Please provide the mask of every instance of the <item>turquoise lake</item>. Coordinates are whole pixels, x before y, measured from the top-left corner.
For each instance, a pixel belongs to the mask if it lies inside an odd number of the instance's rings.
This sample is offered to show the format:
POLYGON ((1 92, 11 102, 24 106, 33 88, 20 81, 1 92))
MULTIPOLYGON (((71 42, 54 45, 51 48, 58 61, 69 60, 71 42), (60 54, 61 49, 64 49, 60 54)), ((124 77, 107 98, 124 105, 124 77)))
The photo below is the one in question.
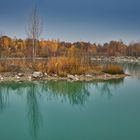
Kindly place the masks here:
POLYGON ((136 64, 125 64, 123 66, 126 72, 132 75, 132 76, 123 79, 106 81, 82 82, 77 82, 53 81, 47 82, 19 83, 15 83, 9 82, 0 84, 0 140, 140 140, 140 65, 136 64))

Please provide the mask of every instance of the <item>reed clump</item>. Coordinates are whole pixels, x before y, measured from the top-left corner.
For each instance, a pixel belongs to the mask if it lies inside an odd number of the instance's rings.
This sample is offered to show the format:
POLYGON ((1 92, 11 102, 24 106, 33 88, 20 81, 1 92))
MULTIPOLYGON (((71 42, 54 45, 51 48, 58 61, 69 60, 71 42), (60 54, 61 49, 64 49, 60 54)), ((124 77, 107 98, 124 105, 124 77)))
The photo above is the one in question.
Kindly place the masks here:
POLYGON ((116 74, 124 74, 124 71, 122 67, 121 66, 113 65, 108 65, 102 68, 104 69, 102 71, 106 73, 115 75, 116 74))
POLYGON ((84 74, 85 72, 89 72, 91 69, 91 67, 89 65, 85 64, 82 63, 81 59, 74 57, 53 57, 49 59, 47 65, 47 72, 49 73, 53 73, 57 74, 61 76, 66 76, 68 74, 79 74, 77 75, 84 74))

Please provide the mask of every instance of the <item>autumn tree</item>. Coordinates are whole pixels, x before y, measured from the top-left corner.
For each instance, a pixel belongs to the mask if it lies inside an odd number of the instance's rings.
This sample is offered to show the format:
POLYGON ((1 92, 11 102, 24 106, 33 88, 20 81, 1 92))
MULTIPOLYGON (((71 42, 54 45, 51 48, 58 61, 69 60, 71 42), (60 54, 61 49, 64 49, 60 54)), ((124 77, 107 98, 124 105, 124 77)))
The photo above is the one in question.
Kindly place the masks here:
POLYGON ((140 55, 140 43, 133 43, 135 44, 130 44, 127 49, 127 55, 130 56, 134 56, 139 57, 140 55))
POLYGON ((6 36, 2 36, 1 39, 1 47, 3 51, 1 52, 2 54, 1 55, 5 57, 6 57, 10 56, 10 52, 12 44, 12 39, 10 37, 6 36))

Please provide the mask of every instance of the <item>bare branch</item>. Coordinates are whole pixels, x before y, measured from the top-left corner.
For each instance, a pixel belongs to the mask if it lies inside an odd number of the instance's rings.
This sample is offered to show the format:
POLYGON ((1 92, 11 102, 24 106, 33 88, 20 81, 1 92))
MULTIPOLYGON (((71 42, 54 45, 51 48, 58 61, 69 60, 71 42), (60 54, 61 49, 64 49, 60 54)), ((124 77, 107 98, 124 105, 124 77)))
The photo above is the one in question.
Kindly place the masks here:
POLYGON ((35 61, 36 54, 37 44, 38 43, 36 43, 40 36, 42 32, 43 26, 43 24, 41 18, 39 17, 37 7, 34 7, 32 10, 31 14, 29 18, 28 29, 27 33, 29 38, 32 39, 32 51, 33 49, 32 53, 33 51, 33 55, 32 58, 33 56, 33 61, 35 61))

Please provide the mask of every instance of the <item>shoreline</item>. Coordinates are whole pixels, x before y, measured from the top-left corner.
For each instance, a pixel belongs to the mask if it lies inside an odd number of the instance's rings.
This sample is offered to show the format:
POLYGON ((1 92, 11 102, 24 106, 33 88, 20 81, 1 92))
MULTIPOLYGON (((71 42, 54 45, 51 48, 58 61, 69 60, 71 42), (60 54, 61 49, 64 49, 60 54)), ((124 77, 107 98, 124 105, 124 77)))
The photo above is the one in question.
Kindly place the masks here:
POLYGON ((26 82, 31 81, 29 82, 36 81, 63 81, 61 80, 66 81, 73 81, 71 82, 80 81, 82 82, 86 81, 84 82, 99 80, 104 80, 102 81, 111 80, 115 80, 124 78, 131 75, 126 74, 119 74, 113 75, 104 73, 95 75, 90 74, 80 75, 67 75, 67 77, 61 77, 55 74, 51 75, 49 75, 45 73, 38 72, 30 73, 24 73, 10 72, 6 72, 4 73, 0 73, 0 83, 3 82, 26 82))

